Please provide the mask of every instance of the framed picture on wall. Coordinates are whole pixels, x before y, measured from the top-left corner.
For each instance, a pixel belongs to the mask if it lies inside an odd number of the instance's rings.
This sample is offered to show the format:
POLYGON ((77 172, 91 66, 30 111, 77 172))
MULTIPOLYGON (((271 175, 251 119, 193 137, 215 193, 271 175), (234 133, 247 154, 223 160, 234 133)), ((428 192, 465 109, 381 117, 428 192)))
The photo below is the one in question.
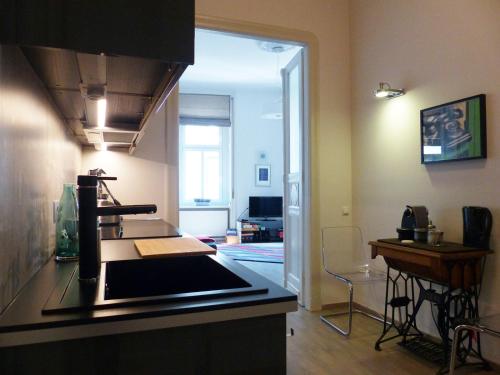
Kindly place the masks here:
POLYGON ((256 186, 270 186, 271 184, 271 166, 269 165, 256 165, 255 174, 256 172, 256 186))
POLYGON ((481 94, 429 108, 420 111, 421 133, 421 164, 473 159, 486 158, 486 120, 485 95, 481 94))

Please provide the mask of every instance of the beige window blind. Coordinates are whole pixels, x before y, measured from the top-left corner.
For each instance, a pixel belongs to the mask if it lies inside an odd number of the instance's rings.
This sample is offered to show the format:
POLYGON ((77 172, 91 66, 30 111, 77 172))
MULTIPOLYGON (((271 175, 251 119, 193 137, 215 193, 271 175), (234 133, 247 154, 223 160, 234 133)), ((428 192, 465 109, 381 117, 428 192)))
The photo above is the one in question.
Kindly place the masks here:
POLYGON ((179 107, 180 125, 195 125, 218 126, 228 127, 231 126, 230 96, 224 95, 189 94, 188 94, 180 94, 179 101, 179 107))

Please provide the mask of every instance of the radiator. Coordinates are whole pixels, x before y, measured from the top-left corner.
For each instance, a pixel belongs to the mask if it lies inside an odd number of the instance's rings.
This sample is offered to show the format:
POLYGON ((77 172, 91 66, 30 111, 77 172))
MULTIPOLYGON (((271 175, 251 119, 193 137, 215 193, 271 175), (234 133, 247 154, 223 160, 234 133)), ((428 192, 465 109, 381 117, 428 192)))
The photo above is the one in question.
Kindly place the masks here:
POLYGON ((197 208, 181 208, 179 211, 179 226, 182 231, 195 236, 225 236, 229 225, 229 208, 205 208, 201 209, 197 208))

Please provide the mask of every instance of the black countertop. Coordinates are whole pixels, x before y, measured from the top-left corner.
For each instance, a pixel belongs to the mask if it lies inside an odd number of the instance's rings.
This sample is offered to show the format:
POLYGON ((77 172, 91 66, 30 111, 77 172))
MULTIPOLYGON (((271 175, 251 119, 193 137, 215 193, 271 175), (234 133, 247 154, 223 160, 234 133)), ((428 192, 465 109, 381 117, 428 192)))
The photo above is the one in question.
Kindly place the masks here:
POLYGON ((101 226, 101 239, 104 240, 129 239, 150 238, 177 237, 181 236, 179 229, 172 225, 160 219, 149 219, 145 220, 124 220, 118 225, 109 225, 101 226))
MULTIPOLYGON (((22 290, 0 317, 0 347, 30 343, 52 341, 71 338, 86 337, 120 332, 133 331, 194 324, 211 321, 218 321, 296 311, 297 296, 224 256, 220 254, 216 257, 223 257, 225 262, 232 262, 233 271, 241 270, 248 282, 265 283, 268 293, 237 296, 206 300, 188 301, 150 305, 119 307, 97 310, 47 314, 42 314, 42 309, 56 286, 68 281, 78 263, 56 263, 52 258, 22 290), (130 322, 129 326, 117 325, 117 322, 130 322), (82 324, 94 327, 93 329, 82 329, 82 324), (136 319, 135 327, 129 328, 136 319), (56 328, 56 333, 48 332, 56 328), (164 317, 163 321, 157 318, 164 317), (94 328, 97 323, 99 328, 94 328)), ((119 260, 140 259, 132 240, 117 241, 110 240, 101 242, 102 262, 119 260)))

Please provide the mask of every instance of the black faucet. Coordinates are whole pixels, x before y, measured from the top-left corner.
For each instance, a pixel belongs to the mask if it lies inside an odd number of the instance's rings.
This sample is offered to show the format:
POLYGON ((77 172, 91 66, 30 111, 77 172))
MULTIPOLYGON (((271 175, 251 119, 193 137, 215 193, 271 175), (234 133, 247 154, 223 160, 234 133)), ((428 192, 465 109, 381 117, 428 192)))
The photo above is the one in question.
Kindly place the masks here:
POLYGON ((97 190, 98 180, 103 177, 88 175, 79 175, 77 180, 78 184, 79 226, 79 281, 87 283, 95 283, 99 275, 101 259, 100 258, 100 239, 98 235, 98 227, 97 216, 155 213, 157 210, 157 206, 153 204, 141 205, 121 205, 97 207, 97 190))

